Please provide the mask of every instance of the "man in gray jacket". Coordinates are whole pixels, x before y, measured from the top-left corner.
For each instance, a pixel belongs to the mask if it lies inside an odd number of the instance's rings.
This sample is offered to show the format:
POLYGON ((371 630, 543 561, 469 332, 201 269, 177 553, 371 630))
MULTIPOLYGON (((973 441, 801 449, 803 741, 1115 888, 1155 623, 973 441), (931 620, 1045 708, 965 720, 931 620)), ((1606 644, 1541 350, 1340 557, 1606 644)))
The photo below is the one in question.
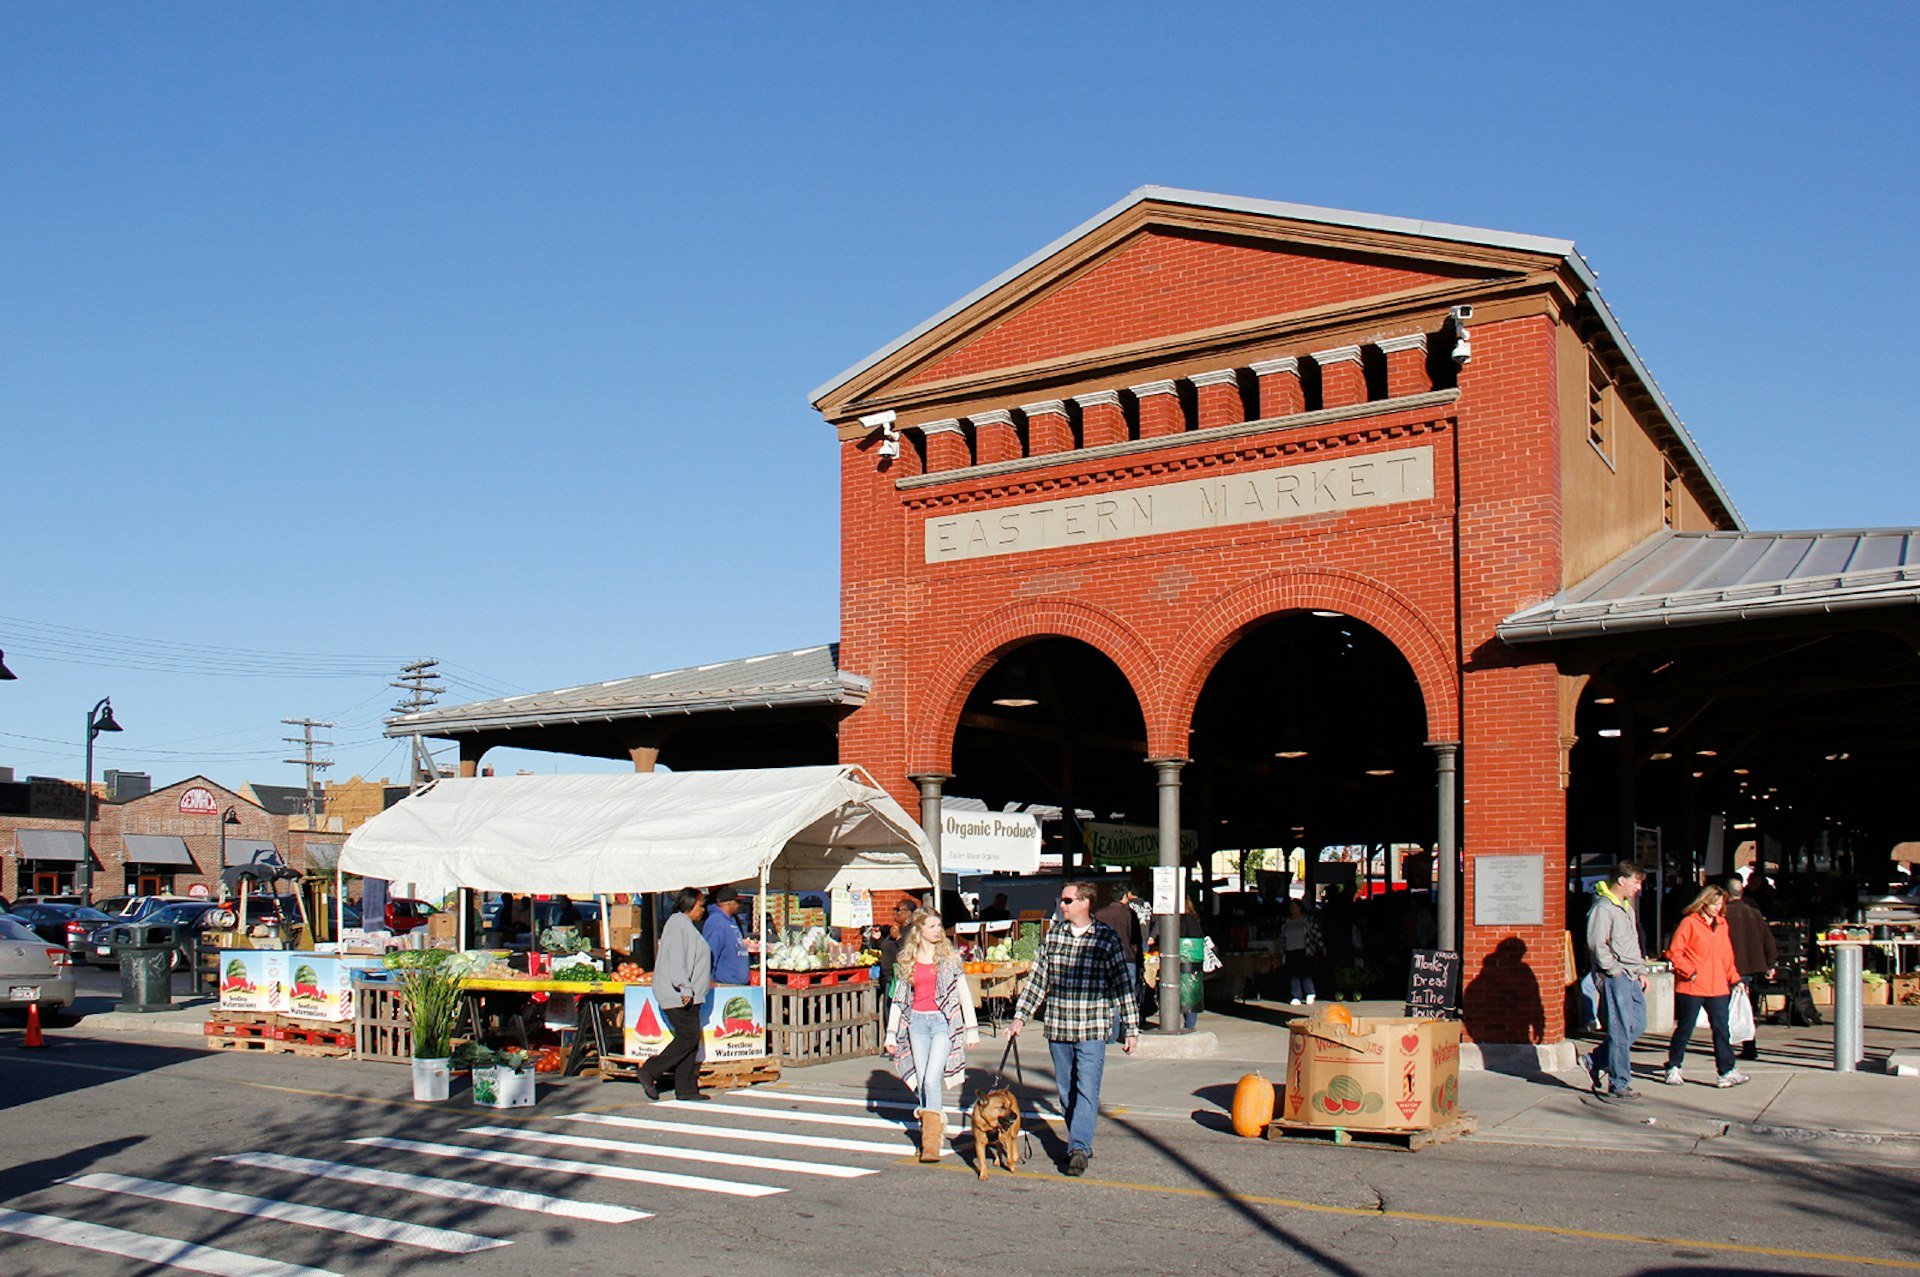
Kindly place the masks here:
POLYGON ((1633 1100, 1641 1097, 1631 1086, 1631 1047, 1647 1026, 1645 992, 1649 984, 1632 902, 1644 885, 1645 871, 1633 862, 1623 861, 1616 865, 1611 880, 1597 884, 1587 923, 1587 941, 1593 972, 1598 983, 1605 1036, 1601 1046, 1582 1059, 1596 1093, 1610 1099, 1633 1100))
POLYGON ((690 886, 677 893, 674 912, 662 930, 653 977, 653 994, 673 1034, 667 1046, 640 1067, 640 1084, 650 1099, 659 1100, 659 1079, 670 1071, 674 1074, 676 1099, 699 1102, 710 1098, 699 1091, 697 1055, 701 1045, 703 1007, 711 985, 712 953, 698 926, 705 909, 703 892, 690 886))

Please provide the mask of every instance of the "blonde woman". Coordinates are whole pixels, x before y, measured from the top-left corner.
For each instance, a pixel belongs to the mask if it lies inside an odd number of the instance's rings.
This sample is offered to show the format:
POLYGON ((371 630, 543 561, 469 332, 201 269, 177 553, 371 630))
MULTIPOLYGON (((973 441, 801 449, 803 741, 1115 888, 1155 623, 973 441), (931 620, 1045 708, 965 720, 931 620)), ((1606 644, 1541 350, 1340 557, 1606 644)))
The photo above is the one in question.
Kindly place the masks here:
POLYGON ((1717 1069, 1717 1085, 1722 1089, 1746 1083, 1749 1077, 1737 1071, 1730 1035, 1728 1014, 1731 988, 1740 981, 1728 925, 1722 915, 1726 899, 1724 889, 1709 885, 1691 902, 1676 929, 1666 954, 1675 972, 1675 1023, 1663 1080, 1670 1085, 1684 1084, 1682 1069, 1688 1043, 1702 1008, 1707 1012, 1717 1069))
POLYGON ((948 1082, 957 1083, 965 1069, 965 1048, 977 1045, 978 1035, 970 991, 959 954, 947 936, 938 913, 915 911, 895 968, 895 990, 887 1030, 888 1051, 904 1083, 915 1093, 920 1127, 920 1162, 937 1163, 944 1138, 944 1091, 948 1082))

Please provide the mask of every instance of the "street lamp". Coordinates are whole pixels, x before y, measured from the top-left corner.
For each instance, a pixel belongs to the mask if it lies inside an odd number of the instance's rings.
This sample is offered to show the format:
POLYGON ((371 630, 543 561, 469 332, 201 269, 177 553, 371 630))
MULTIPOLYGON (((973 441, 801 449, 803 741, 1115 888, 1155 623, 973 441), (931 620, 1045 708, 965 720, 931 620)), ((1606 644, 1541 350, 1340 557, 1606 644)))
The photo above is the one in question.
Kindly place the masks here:
POLYGON ((82 906, 91 905, 93 855, 90 836, 94 813, 94 797, 92 787, 94 739, 102 732, 118 732, 123 730, 113 717, 110 698, 102 698, 86 716, 86 769, 83 830, 83 855, 76 877, 76 887, 82 906))
POLYGON ((228 826, 237 826, 242 823, 237 815, 237 806, 229 806, 222 814, 220 822, 219 837, 219 860, 218 871, 224 873, 226 865, 226 856, 225 852, 228 826))

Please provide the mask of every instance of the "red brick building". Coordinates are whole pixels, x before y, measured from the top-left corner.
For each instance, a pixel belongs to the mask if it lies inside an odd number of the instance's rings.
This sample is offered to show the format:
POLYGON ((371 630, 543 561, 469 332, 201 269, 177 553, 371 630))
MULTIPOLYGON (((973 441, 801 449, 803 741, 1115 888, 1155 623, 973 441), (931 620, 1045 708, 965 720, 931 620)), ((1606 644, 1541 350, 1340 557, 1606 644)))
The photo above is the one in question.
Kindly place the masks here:
MULTIPOLYGON (((95 899, 124 894, 187 894, 198 886, 217 898, 221 890, 222 853, 229 865, 247 863, 270 853, 297 869, 307 866, 309 841, 335 847, 342 840, 290 827, 290 820, 200 775, 137 796, 115 801, 98 785, 91 837, 94 858, 92 892, 95 899), (233 824, 222 820, 231 811, 233 824)), ((80 860, 84 787, 77 783, 38 779, 5 786, 16 799, 0 817, 0 894, 11 900, 25 894, 71 894, 80 860)))
POLYGON ((1737 528, 1737 514, 1600 298, 1570 242, 1146 187, 818 389, 812 399, 840 437, 843 538, 841 665, 872 678, 868 700, 840 726, 840 750, 912 801, 915 790, 1026 796, 1152 819, 1156 786, 1181 786, 1182 819, 1214 847, 1347 839, 1446 842, 1457 810, 1466 979, 1482 978, 1470 1029, 1482 1042, 1555 1043, 1564 1035, 1558 972, 1565 933, 1566 781, 1581 679, 1497 638, 1496 624, 1579 580, 1659 529, 1737 528), (1000 694, 1039 674, 1068 709, 1033 720, 1048 696, 1000 694), (1505 867, 1515 898, 1476 897, 1477 877, 1505 867), (1305 729, 1321 738, 1306 751, 1284 749, 1283 735, 1305 729), (1457 809, 1435 774, 1457 766, 1457 809))

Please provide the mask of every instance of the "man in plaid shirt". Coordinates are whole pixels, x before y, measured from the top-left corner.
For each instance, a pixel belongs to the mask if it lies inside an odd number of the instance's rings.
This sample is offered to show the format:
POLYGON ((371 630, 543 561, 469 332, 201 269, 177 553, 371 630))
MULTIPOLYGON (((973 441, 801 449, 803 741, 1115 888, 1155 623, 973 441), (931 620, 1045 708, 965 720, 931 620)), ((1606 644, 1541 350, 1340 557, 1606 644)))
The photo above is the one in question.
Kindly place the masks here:
POLYGON ((1091 917, 1097 884, 1081 881, 1067 884, 1060 900, 1063 921, 1051 928, 1037 955, 1008 1030, 1009 1039, 1018 1037, 1027 1019, 1041 1010, 1043 1032, 1049 1044, 1063 1112, 1068 1118, 1069 1150, 1065 1173, 1073 1177, 1084 1173, 1091 1153, 1107 1044, 1118 1026, 1124 1050, 1131 1055, 1138 1043, 1138 1010, 1123 943, 1116 931, 1091 917))

